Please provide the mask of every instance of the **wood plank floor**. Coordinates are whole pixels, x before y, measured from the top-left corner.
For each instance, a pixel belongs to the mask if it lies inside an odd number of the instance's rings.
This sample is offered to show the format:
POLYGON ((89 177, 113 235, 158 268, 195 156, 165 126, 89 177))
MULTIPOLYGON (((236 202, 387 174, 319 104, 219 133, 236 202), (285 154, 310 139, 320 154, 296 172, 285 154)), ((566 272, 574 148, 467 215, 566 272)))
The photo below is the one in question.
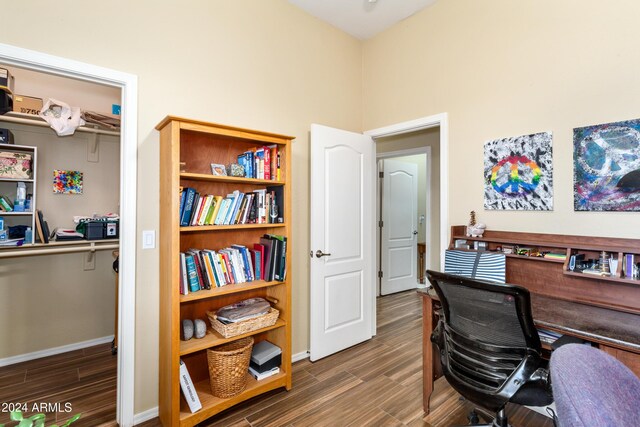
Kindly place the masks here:
MULTIPOLYGON (((39 413, 46 413, 47 425, 56 423, 60 424, 79 412, 83 416, 72 426, 76 427, 87 426, 93 427, 109 422, 115 424, 117 375, 117 357, 111 354, 111 343, 105 344, 21 363, 0 368, 0 404, 20 403, 26 404, 29 410, 22 413, 27 416, 39 413), (31 411, 35 405, 43 404, 50 406, 39 411, 31 411)), ((16 424, 9 422, 9 414, 5 409, 0 407, 0 424, 5 423, 10 427, 16 424)))
MULTIPOLYGON (((442 379, 438 380, 431 401, 432 411, 426 418, 422 410, 421 333, 421 307, 419 297, 414 290, 379 298, 377 302, 378 320, 378 334, 371 340, 313 363, 303 360, 293 365, 293 387, 291 391, 276 390, 241 404, 202 423, 202 427, 273 427, 334 426, 340 427, 381 426, 438 426, 463 425, 467 423, 466 417, 472 405, 463 399, 442 379)), ((103 345, 0 368, 0 402, 26 402, 30 408, 35 403, 72 403, 72 412, 46 411, 48 424, 54 422, 60 423, 77 413, 83 413, 81 418, 73 427, 115 426, 116 384, 116 357, 111 355, 109 344, 103 345)), ((522 407, 507 407, 513 427, 530 426, 552 427, 552 422, 547 418, 522 407)), ((158 418, 142 423, 143 427, 160 426, 158 418)), ((0 413, 0 424, 9 422, 8 413, 0 413)))
MULTIPOLYGON (((422 409, 421 322, 421 302, 415 290, 378 298, 377 302, 378 322, 377 334, 372 340, 313 363, 307 359, 293 364, 293 387, 291 391, 276 390, 243 403, 200 424, 201 427, 279 427, 334 426, 338 427, 383 426, 443 426, 468 424, 467 415, 474 405, 464 400, 442 379, 438 380, 432 399, 432 411, 426 418, 422 409)), ((506 408, 513 427, 525 426, 552 427, 551 420, 525 408, 515 406, 506 408)), ((143 427, 160 426, 159 421, 155 419, 142 424, 143 427)))

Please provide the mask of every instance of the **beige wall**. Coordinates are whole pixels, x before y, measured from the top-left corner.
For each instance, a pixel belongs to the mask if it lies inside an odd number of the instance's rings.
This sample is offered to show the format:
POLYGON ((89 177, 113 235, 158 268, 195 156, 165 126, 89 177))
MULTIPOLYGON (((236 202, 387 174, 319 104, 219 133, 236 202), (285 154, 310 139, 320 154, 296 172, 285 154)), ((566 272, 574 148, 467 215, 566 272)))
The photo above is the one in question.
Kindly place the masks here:
MULTIPOLYGON (((55 3, 37 2, 2 2, 4 23, 0 42, 136 74, 139 79, 138 192, 138 231, 158 228, 158 134, 153 127, 168 114, 287 134, 297 136, 293 146, 293 290, 293 353, 308 350, 308 271, 309 167, 308 132, 312 122, 354 131, 361 131, 362 73, 361 43, 309 15, 284 0, 229 0, 181 2, 113 1, 106 7, 101 3, 84 4, 80 9, 75 1, 63 0, 55 3), (99 7, 99 16, 88 16, 86 10, 99 7)), ((158 288, 158 251, 138 249, 135 411, 139 412, 157 406, 158 288)))
MULTIPOLYGON (((430 245, 426 248, 428 264, 426 268, 439 268, 440 262, 440 169, 440 135, 439 128, 433 128, 407 134, 381 138, 376 140, 376 149, 377 153, 385 153, 425 147, 431 147, 430 192, 430 215, 428 227, 431 238, 430 245)), ((420 209, 419 214, 424 213, 426 201, 426 184, 425 188, 419 191, 419 203, 420 209)), ((421 174, 426 172, 423 168, 419 169, 420 178, 420 182, 426 182, 426 178, 424 181, 421 174)), ((424 241, 424 237, 419 236, 421 241, 424 241)), ((418 156, 410 156, 407 158, 414 158, 418 156)))
POLYGON ((572 131, 574 127, 636 118, 640 117, 638 75, 640 71, 640 56, 634 54, 640 34, 636 20, 640 13, 640 3, 632 0, 598 1, 552 0, 442 0, 364 44, 364 129, 372 129, 416 118, 444 112, 449 113, 449 224, 467 224, 470 210, 476 210, 478 220, 486 223, 489 229, 628 237, 638 236, 640 217, 637 213, 590 213, 573 211, 572 174, 572 131), (491 139, 532 133, 553 130, 554 188, 554 212, 483 211, 483 143, 491 139))
MULTIPOLYGON (((138 230, 158 228, 158 136, 153 126, 166 115, 170 114, 295 135, 293 147, 293 307, 293 352, 308 349, 308 272, 309 164, 308 133, 310 122, 356 131, 370 129, 443 112, 450 113, 449 224, 467 223, 469 210, 477 210, 479 219, 494 229, 536 231, 623 236, 640 227, 640 217, 631 213, 573 213, 572 206, 571 128, 578 126, 638 117, 640 56, 634 54, 640 31, 636 22, 640 6, 635 0, 595 1, 559 0, 443 0, 363 44, 306 14, 283 0, 230 0, 181 2, 115 1, 100 9, 100 18, 87 18, 86 8, 103 6, 94 1, 80 9, 72 0, 55 2, 2 2, 4 20, 1 42, 132 73, 139 76, 138 230), (485 212, 482 208, 482 145, 485 140, 546 130, 554 131, 555 212, 485 212)), ((136 413, 157 406, 158 250, 138 250, 137 286, 136 413)))
MULTIPOLYGON (((84 271, 85 253, 80 253, 0 259, 0 318, 7 321, 0 324, 0 359, 114 335, 115 299, 115 276, 111 267, 113 260, 111 251, 101 251, 96 254, 95 269, 84 271)), ((73 215, 87 216, 119 211, 119 138, 111 136, 101 136, 98 145, 98 162, 87 162, 88 134, 82 132, 59 139, 51 129, 0 122, 0 126, 12 129, 16 144, 38 147, 36 208, 42 211, 51 231, 57 227, 74 229, 73 215), (54 169, 83 171, 83 195, 53 194, 52 187, 54 169)), ((9 196, 16 197, 14 191, 9 196)))

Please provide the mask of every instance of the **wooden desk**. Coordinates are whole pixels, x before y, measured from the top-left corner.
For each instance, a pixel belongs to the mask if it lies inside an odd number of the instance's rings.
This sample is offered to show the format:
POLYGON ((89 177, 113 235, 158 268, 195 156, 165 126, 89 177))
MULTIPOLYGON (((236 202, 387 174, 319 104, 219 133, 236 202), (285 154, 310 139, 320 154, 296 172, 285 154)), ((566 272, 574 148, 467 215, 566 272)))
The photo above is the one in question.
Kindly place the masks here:
MULTIPOLYGON (((636 375, 640 376, 640 315, 577 303, 531 293, 532 312, 536 326, 584 339, 597 344, 600 349, 612 355, 631 369, 636 375)), ((436 361, 434 357, 433 345, 430 339, 436 320, 434 305, 439 304, 436 293, 431 289, 419 289, 418 293, 422 296, 423 320, 423 406, 425 414, 429 414, 429 402, 433 387, 433 383, 436 378, 436 361)))

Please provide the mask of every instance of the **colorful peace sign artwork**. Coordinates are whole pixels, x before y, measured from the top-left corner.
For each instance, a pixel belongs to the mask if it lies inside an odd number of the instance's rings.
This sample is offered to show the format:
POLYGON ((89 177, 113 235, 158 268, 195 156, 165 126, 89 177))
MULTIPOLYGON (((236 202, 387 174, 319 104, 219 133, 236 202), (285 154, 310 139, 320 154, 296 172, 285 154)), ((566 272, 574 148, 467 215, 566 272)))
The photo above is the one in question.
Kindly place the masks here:
POLYGON ((484 173, 485 177, 485 192, 484 205, 485 209, 508 210, 553 210, 552 171, 552 136, 550 132, 493 140, 485 143, 484 173))
POLYGON ((539 166, 527 157, 523 155, 513 155, 503 159, 492 168, 491 183, 494 189, 498 192, 506 196, 520 196, 524 193, 529 193, 534 191, 538 185, 542 174, 539 166), (529 169, 533 175, 530 182, 527 182, 521 175, 518 169, 523 166, 529 169), (506 181, 501 184, 498 183, 501 174, 507 175, 506 181), (505 171, 504 167, 508 167, 508 170, 505 171))

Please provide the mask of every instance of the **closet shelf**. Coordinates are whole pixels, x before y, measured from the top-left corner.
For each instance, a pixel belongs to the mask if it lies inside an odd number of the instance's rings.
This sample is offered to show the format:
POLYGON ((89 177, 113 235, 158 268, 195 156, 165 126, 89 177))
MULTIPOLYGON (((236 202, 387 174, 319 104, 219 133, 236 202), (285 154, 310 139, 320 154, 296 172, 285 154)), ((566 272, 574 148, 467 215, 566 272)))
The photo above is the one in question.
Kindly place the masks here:
MULTIPOLYGON (((38 116, 36 116, 29 114, 14 112, 8 112, 3 115, 0 115, 0 121, 11 123, 31 125, 50 128, 50 125, 43 119, 38 116)), ((81 126, 76 129, 79 132, 93 133, 94 134, 103 135, 120 136, 120 132, 85 126, 81 126)))
POLYGON ((47 244, 40 243, 32 244, 27 244, 20 246, 0 246, 0 258, 11 258, 27 256, 62 254, 80 252, 92 252, 104 250, 113 250, 119 248, 119 239, 108 239, 110 240, 90 241, 82 240, 62 242, 58 242, 54 241, 47 244))

